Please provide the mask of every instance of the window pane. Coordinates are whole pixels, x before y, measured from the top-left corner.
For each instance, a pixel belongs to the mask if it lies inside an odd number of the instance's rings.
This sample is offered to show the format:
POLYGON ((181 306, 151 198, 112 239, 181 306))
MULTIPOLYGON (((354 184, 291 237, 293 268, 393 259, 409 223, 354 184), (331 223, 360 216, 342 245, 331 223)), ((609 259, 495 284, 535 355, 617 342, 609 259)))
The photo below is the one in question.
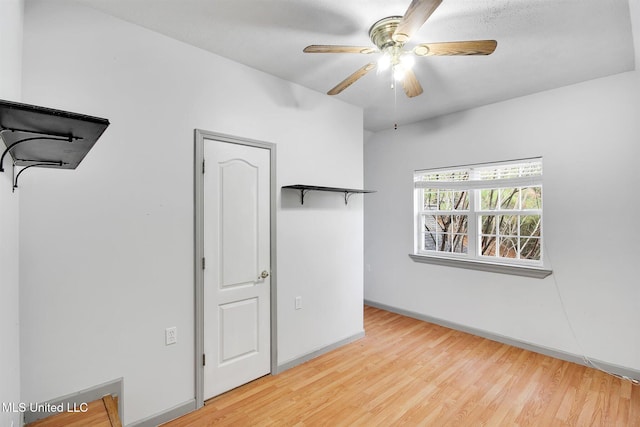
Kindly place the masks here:
POLYGON ((465 234, 452 234, 452 252, 459 253, 468 253, 468 236, 465 234))
POLYGON ((437 190, 425 190, 424 195, 424 210, 433 210, 437 209, 437 190))
POLYGON ((499 234, 503 236, 518 236, 518 215, 500 215, 499 218, 499 234))
POLYGON ((424 231, 427 232, 436 232, 437 226, 436 216, 434 215, 424 215, 423 217, 424 231))
POLYGON ((480 232, 483 234, 496 234, 496 216, 492 215, 483 215, 479 217, 480 219, 480 232))
POLYGON ((522 195, 522 209, 542 209, 542 187, 526 187, 521 189, 522 195))
POLYGON ((450 250, 450 246, 449 241, 450 235, 446 234, 438 234, 436 237, 436 251, 445 252, 449 252, 450 250))
POLYGON ((504 237, 500 239, 499 256, 505 258, 518 258, 518 239, 513 237, 504 237))
POLYGON ((501 209, 519 209, 519 188, 505 188, 500 190, 500 205, 501 209))
POLYGON ((520 217, 520 236, 540 236, 540 227, 541 215, 524 215, 520 217))
POLYGON ((539 238, 532 237, 528 238, 520 238, 521 255, 521 259, 540 260, 541 249, 540 240, 539 238))
POLYGON ((424 249, 427 250, 436 250, 436 237, 435 233, 425 233, 424 238, 424 249))
POLYGON ((453 192, 451 191, 446 190, 442 190, 439 192, 438 203, 438 208, 441 210, 452 210, 453 208, 453 192))
POLYGON ((454 194, 454 209, 459 210, 468 210, 469 208, 469 203, 468 192, 466 191, 455 191, 454 194))
POLYGON ((448 232, 451 225, 451 215, 438 215, 437 217, 436 215, 437 227, 437 231, 440 232, 448 232))
POLYGON ((481 192, 481 210, 495 210, 497 206, 498 196, 498 190, 494 189, 482 189, 481 192))
POLYGON ((468 233, 468 215, 453 215, 452 220, 451 233, 468 233))
POLYGON ((496 256, 496 235, 483 235, 481 238, 481 248, 480 246, 481 255, 490 256, 496 256))

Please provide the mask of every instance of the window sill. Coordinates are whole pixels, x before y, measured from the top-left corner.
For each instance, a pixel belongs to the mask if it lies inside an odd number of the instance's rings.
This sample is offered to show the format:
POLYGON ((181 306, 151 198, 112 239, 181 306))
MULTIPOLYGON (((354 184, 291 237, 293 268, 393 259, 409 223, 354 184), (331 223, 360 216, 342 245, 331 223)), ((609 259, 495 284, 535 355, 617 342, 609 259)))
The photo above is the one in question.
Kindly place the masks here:
POLYGON ((535 267, 509 265, 488 263, 474 260, 463 260, 412 254, 408 256, 415 262, 468 269, 514 275, 536 278, 542 279, 552 274, 552 270, 535 267))

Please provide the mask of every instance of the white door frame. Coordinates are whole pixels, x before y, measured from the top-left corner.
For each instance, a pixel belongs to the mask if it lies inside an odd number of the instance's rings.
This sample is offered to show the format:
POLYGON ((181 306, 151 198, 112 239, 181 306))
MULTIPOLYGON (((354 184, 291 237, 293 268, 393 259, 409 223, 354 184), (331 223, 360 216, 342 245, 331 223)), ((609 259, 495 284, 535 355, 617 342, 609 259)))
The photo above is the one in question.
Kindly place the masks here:
POLYGON ((270 274, 270 291, 271 331, 270 335, 271 347, 271 373, 275 374, 277 370, 277 328, 276 291, 277 287, 276 248, 276 144, 224 134, 195 129, 194 184, 195 217, 194 228, 194 238, 195 306, 195 388, 196 410, 204 405, 204 368, 203 364, 204 348, 204 274, 203 270, 204 242, 203 234, 204 230, 204 146, 205 140, 212 140, 267 149, 270 154, 270 215, 271 219, 270 230, 271 257, 270 274))

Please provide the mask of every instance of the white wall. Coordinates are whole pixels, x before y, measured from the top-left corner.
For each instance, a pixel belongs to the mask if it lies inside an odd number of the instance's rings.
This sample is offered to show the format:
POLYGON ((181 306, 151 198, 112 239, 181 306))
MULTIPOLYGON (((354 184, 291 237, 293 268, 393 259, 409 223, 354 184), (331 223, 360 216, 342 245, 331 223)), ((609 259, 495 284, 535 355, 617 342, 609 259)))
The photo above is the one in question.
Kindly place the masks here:
POLYGON ((635 70, 640 72, 640 0, 629 0, 630 15, 632 24, 633 38, 635 50, 635 70))
MULTIPOLYGON (((19 245, 18 233, 19 229, 19 196, 11 191, 12 187, 11 159, 8 155, 4 162, 5 173, 0 173, 0 326, 3 332, 3 340, 0 346, 0 404, 11 402, 16 404, 20 402, 20 381, 19 320, 19 263, 18 259, 19 245)), ((0 99, 15 101, 20 101, 21 95, 22 45, 23 29, 23 0, 0 0, 0 99)), ((19 425, 20 417, 18 413, 0 411, 0 426, 19 425)), ((0 151, 4 151, 5 145, 0 142, 0 151)))
MULTIPOLYGON (((125 384, 124 408, 126 424, 144 418, 194 398, 193 132, 195 128, 277 143, 277 186, 299 183, 354 187, 362 186, 362 110, 68 1, 28 1, 25 12, 24 101, 108 118, 112 124, 76 171, 32 170, 21 177, 21 249, 22 399, 42 401, 123 376, 125 384), (179 344, 164 346, 164 328, 178 327, 179 344)), ((363 202, 355 197, 346 209, 337 194, 299 207, 296 195, 279 191, 277 216, 278 322, 278 360, 280 364, 362 332, 362 292, 363 202), (294 296, 303 296, 303 310, 294 311, 294 296)))
POLYGON ((637 370, 640 366, 640 338, 637 331, 640 320, 640 288, 638 284, 637 246, 640 239, 637 214, 639 208, 637 167, 640 154, 640 72, 634 71, 449 115, 417 124, 375 134, 365 145, 365 187, 379 191, 365 202, 365 299, 565 352, 587 355, 598 360, 637 370), (544 220, 545 252, 554 274, 542 280, 416 263, 406 255, 413 251, 412 170, 530 157, 544 156, 544 220), (556 290, 557 283, 576 336, 576 342, 565 318, 556 290))

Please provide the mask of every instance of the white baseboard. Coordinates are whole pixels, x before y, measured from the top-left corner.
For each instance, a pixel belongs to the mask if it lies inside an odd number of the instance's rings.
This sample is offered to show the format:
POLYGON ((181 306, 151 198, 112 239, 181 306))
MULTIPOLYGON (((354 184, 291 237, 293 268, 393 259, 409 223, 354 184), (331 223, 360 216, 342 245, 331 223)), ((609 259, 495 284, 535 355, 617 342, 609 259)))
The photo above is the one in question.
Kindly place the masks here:
POLYGON ((365 332, 362 331, 351 336, 334 343, 313 351, 304 355, 291 360, 277 366, 277 371, 273 374, 277 374, 292 368, 305 362, 315 358, 323 354, 350 343, 355 341, 365 336, 365 332))
POLYGON ((159 425, 175 419, 187 414, 196 410, 196 403, 195 398, 177 405, 164 411, 127 425, 127 427, 156 427, 159 425))

